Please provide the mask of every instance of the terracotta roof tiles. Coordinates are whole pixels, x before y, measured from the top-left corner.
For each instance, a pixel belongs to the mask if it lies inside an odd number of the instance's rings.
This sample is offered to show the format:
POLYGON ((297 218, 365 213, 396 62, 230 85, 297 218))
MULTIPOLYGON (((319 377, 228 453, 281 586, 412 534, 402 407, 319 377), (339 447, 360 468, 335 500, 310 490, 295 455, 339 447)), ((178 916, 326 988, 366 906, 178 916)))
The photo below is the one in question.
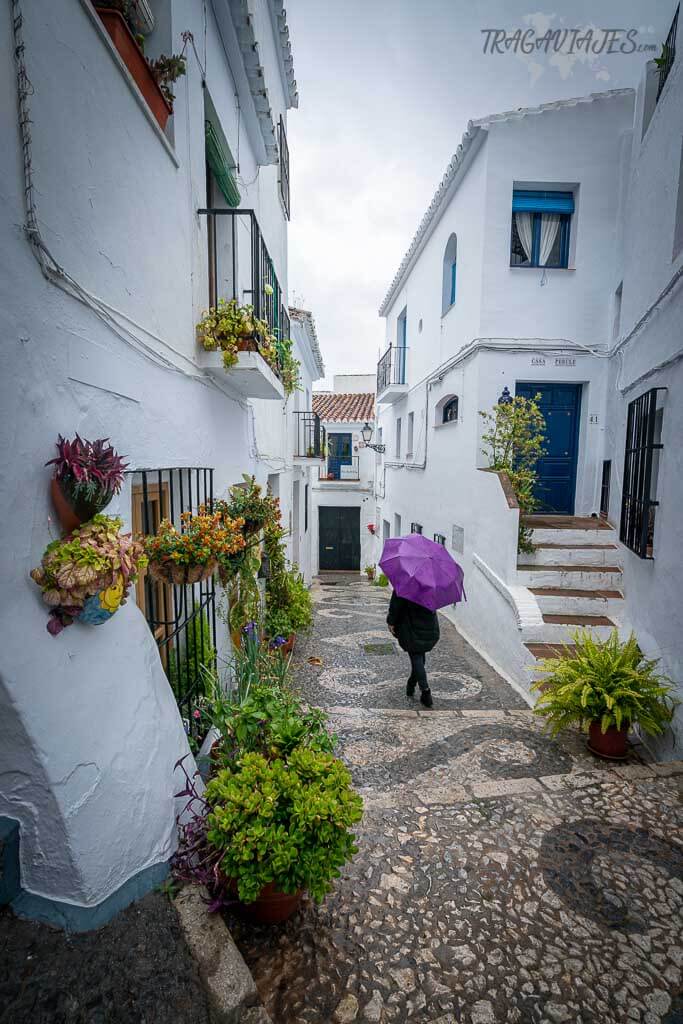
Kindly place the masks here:
POLYGON ((320 419, 326 422, 358 422, 373 421, 375 414, 375 393, 354 393, 350 394, 324 393, 313 393, 313 411, 319 415, 320 419))

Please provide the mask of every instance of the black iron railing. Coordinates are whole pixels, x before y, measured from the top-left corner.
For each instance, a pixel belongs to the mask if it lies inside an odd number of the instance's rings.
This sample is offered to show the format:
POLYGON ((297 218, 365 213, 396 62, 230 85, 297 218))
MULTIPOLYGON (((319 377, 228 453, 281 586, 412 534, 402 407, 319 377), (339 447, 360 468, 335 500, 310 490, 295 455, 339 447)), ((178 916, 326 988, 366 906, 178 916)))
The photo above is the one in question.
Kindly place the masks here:
POLYGON ((325 456, 326 433, 318 415, 314 412, 303 411, 295 413, 295 425, 296 432, 294 457, 301 458, 321 459, 325 456))
MULTIPOLYGON (((136 587, 136 598, 158 645, 163 666, 173 691, 187 731, 194 736, 198 735, 197 723, 192 713, 204 691, 205 681, 203 668, 212 669, 216 664, 216 620, 215 589, 213 579, 191 585, 173 585, 156 579, 146 570, 140 574, 136 587)), ((183 467, 179 468, 142 469, 129 472, 132 482, 132 519, 134 532, 154 536, 162 520, 167 519, 180 529, 182 512, 196 513, 199 505, 211 506, 213 502, 213 469, 205 467, 183 467)))
POLYGON ((414 522, 410 524, 410 530, 411 534, 422 534, 423 528, 421 524, 414 522))
POLYGON ((337 457, 329 455, 324 464, 319 469, 319 481, 360 481, 359 462, 359 456, 341 456, 337 457))
POLYGON ((655 511, 658 503, 652 496, 653 453, 663 448, 662 443, 655 443, 655 430, 657 407, 657 394, 660 389, 653 388, 629 404, 628 409, 620 527, 620 540, 642 559, 652 558, 655 511))
POLYGON ((289 338, 290 320, 286 307, 286 299, 275 272, 274 265, 264 241, 254 210, 210 208, 198 210, 198 215, 207 216, 209 248, 209 303, 216 304, 219 299, 235 300, 241 305, 253 305, 255 317, 266 321, 270 331, 279 341, 289 338))
POLYGON ((658 101, 674 62, 676 53, 676 39, 680 5, 676 9, 670 29, 665 42, 663 45, 662 53, 657 63, 658 67, 659 80, 656 100, 658 101))
POLYGON ((446 539, 445 535, 434 533, 433 538, 434 542, 442 546, 446 547, 446 539))
POLYGON ((280 116, 278 127, 279 171, 279 182, 280 192, 286 214, 288 221, 290 218, 290 173, 289 152, 286 133, 283 118, 280 116))
POLYGON ((607 519, 609 511, 609 503, 611 479, 611 460, 603 460, 601 487, 600 512, 600 518, 607 519))
POLYGON ((406 384, 406 346, 390 346, 379 361, 377 369, 377 391, 378 395, 391 385, 406 384))

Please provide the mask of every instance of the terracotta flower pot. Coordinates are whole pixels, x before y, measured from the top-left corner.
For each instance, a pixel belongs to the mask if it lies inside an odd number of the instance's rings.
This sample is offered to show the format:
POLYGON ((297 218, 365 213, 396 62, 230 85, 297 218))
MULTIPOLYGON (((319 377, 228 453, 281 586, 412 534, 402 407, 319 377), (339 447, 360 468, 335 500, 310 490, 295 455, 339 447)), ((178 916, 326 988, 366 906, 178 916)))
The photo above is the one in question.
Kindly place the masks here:
POLYGON ((303 890, 291 895, 282 893, 277 890, 274 883, 270 883, 261 892, 255 901, 248 903, 238 902, 235 909, 238 915, 253 922, 263 924, 278 924, 290 918, 298 909, 302 899, 303 890))
POLYGON ((64 494, 59 482, 56 478, 52 478, 50 485, 50 490, 52 502, 57 516, 65 533, 69 534, 82 525, 82 521, 76 513, 74 509, 64 494))
POLYGON ((617 729, 616 726, 610 726, 603 735, 599 721, 594 721, 589 724, 589 739, 587 745, 589 750, 601 758, 617 760, 624 760, 627 756, 627 744, 628 728, 617 729))
POLYGON ((208 580, 216 570, 217 562, 213 560, 204 565, 182 565, 150 561, 148 567, 149 571, 154 578, 176 585, 190 585, 208 580))
POLYGON ((114 9, 97 6, 97 12, 113 42, 115 47, 163 131, 173 109, 164 96, 143 53, 120 12, 114 9))
POLYGON ((237 351, 245 351, 258 352, 259 350, 258 341, 254 335, 249 335, 240 337, 237 343, 237 351))

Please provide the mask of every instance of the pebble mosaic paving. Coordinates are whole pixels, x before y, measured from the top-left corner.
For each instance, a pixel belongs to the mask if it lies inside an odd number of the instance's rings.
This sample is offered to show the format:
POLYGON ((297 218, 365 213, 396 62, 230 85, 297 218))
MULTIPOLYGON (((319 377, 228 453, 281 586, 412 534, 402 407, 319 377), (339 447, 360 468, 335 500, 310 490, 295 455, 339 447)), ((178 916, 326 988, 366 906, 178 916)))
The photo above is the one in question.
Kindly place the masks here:
POLYGON ((683 763, 648 765, 634 751, 629 763, 615 767, 592 758, 578 733, 552 741, 521 699, 442 618, 442 639, 427 663, 436 709, 427 712, 404 697, 409 662, 385 629, 387 592, 347 578, 333 586, 315 585, 315 627, 294 651, 295 674, 307 699, 328 709, 346 761, 365 800, 365 814, 358 832, 359 852, 320 908, 308 901, 287 924, 267 930, 231 921, 234 935, 253 972, 264 1003, 276 1024, 333 1024, 411 1022, 418 1024, 683 1024, 683 763), (373 646, 390 644, 392 653, 378 653, 373 646))

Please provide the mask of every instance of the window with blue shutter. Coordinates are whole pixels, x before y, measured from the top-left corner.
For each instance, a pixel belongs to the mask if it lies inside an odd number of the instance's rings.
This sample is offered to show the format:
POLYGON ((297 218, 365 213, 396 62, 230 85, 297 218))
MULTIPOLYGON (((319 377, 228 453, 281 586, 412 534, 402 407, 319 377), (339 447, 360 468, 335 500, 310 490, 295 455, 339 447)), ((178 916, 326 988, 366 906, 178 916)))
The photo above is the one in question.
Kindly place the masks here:
POLYGON ((527 190, 515 189, 513 193, 511 235, 510 266, 518 267, 568 268, 571 219, 575 209, 573 193, 547 190, 527 190))

